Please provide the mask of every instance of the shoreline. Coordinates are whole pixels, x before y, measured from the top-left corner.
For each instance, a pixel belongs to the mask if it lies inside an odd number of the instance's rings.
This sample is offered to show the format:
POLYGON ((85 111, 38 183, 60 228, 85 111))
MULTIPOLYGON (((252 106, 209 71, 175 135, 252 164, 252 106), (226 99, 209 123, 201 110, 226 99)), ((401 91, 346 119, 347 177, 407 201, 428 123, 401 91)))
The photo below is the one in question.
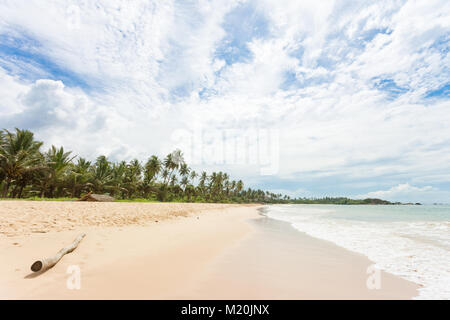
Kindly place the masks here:
MULTIPOLYGON (((263 206, 233 205, 223 205, 207 207, 201 204, 180 204, 176 207, 164 206, 168 211, 164 213, 159 204, 132 204, 129 215, 115 212, 96 213, 89 221, 83 211, 61 203, 49 207, 60 211, 41 210, 49 220, 66 215, 81 225, 66 225, 74 230, 53 231, 46 233, 25 233, 21 235, 0 234, 0 255, 10 263, 0 266, 0 299, 346 299, 410 299, 417 291, 415 285, 399 277, 382 272, 382 289, 368 292, 365 287, 367 266, 372 264, 367 258, 322 240, 302 234, 287 223, 277 221, 264 216, 257 210, 263 206), (86 232, 87 236, 75 251, 65 256, 55 267, 40 275, 30 274, 29 267, 35 258, 42 258, 54 254, 61 248, 69 243, 81 232, 86 232), (72 265, 78 265, 81 271, 81 290, 68 290, 66 284, 68 277, 67 268, 72 265), (91 222, 99 223, 106 217, 118 219, 117 226, 90 225, 91 222), (137 213, 149 219, 148 223, 127 225, 136 218, 137 213), (153 222, 156 216, 160 217, 157 223, 153 222), (142 211, 149 209, 151 214, 142 211)), ((110 204, 97 204, 93 207, 112 208, 110 204)), ((16 210, 21 211, 24 206, 16 204, 16 210)))
MULTIPOLYGON (((348 300, 402 300, 411 299, 418 295, 418 285, 395 275, 380 270, 380 289, 367 289, 367 281, 370 275, 366 272, 370 266, 375 264, 364 255, 350 251, 331 242, 310 236, 296 229, 287 222, 277 220, 266 216, 261 212, 265 208, 257 208, 260 218, 249 221, 257 229, 251 235, 241 240, 237 246, 226 251, 211 266, 208 273, 200 284, 195 287, 195 299, 218 299, 305 300, 348 300)), ((189 299, 188 295, 181 298, 189 299)))

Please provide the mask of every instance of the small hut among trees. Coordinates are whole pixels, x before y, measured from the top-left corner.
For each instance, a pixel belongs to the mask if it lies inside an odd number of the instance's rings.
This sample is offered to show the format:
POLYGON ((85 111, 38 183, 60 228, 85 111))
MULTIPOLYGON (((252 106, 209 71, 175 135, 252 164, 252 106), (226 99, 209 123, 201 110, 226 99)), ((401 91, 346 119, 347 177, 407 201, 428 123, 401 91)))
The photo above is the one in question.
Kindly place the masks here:
POLYGON ((106 194, 92 194, 90 191, 89 193, 80 198, 79 201, 83 201, 100 202, 112 202, 116 200, 112 197, 106 194))

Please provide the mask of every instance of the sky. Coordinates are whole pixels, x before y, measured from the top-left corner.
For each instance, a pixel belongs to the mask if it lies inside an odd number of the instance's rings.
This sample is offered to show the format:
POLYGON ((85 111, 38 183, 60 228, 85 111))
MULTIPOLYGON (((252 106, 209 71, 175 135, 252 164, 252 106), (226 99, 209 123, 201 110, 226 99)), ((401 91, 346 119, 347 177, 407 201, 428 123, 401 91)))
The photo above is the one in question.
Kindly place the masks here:
POLYGON ((234 1, 200 1, 50 0, 0 0, 0 128, 32 130, 45 147, 62 146, 80 156, 93 160, 102 153, 112 160, 145 160, 153 154, 162 157, 179 147, 193 168, 228 172, 235 179, 242 179, 247 186, 283 193, 295 197, 346 196, 354 198, 377 197, 394 201, 434 203, 450 203, 450 2, 443 0, 406 1, 288 1, 282 0, 234 1))

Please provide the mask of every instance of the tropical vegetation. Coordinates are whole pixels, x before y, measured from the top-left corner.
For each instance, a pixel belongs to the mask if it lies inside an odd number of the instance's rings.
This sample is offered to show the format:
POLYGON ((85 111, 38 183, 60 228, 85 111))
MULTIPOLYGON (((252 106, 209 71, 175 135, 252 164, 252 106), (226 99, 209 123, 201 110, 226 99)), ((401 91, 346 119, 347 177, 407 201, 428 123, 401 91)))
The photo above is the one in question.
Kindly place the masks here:
POLYGON ((43 151, 43 142, 35 140, 34 135, 31 131, 18 129, 12 132, 6 130, 0 131, 0 199, 15 199, 19 198, 34 200, 44 199, 67 200, 77 199, 90 192, 110 195, 120 201, 181 201, 185 202, 278 203, 341 204, 393 204, 387 201, 376 199, 353 200, 346 198, 330 198, 310 199, 304 198, 292 199, 288 196, 277 193, 249 188, 245 189, 243 180, 234 180, 225 172, 196 172, 186 163, 181 150, 176 150, 163 158, 153 155, 143 163, 136 159, 129 161, 112 161, 102 154, 93 161, 79 157, 61 147, 51 146, 48 151, 43 151))
POLYGON ((392 202, 375 198, 357 199, 352 199, 344 197, 324 197, 322 198, 304 198, 294 199, 290 201, 290 203, 299 204, 324 204, 347 205, 383 205, 402 204, 398 202, 392 203, 392 202))
POLYGON ((175 201, 198 202, 274 202, 283 200, 282 195, 249 188, 245 189, 242 180, 232 180, 228 174, 223 172, 196 172, 187 165, 180 150, 176 150, 162 159, 154 155, 149 157, 147 161, 143 163, 135 159, 128 162, 124 161, 114 162, 102 154, 92 161, 77 156, 61 147, 52 146, 47 152, 42 150, 43 142, 36 141, 31 131, 17 129, 13 132, 6 130, 0 131, 0 198, 57 198, 76 199, 89 192, 108 194, 119 200, 140 199, 134 201, 175 201))

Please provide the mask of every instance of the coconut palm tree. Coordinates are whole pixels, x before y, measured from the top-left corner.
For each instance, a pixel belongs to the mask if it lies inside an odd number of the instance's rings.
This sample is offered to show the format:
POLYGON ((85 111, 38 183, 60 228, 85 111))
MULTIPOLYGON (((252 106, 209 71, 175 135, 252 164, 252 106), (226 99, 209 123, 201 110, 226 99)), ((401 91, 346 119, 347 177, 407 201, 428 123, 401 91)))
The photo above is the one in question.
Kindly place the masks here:
POLYGON ((169 174, 169 170, 166 168, 164 168, 162 172, 161 176, 163 179, 163 184, 166 185, 167 185, 166 181, 168 180, 169 174))
POLYGON ((149 198, 155 195, 160 201, 181 200, 191 201, 194 195, 196 201, 241 202, 261 201, 266 202, 290 202, 290 197, 263 191, 250 189, 244 190, 244 185, 242 181, 231 180, 229 174, 222 172, 213 172, 210 176, 204 171, 199 175, 186 164, 181 151, 177 150, 167 155, 162 162, 157 156, 150 156, 144 166, 136 159, 129 162, 111 162, 104 156, 99 156, 93 164, 81 157, 74 164, 72 153, 67 151, 62 147, 57 148, 53 146, 45 153, 39 152, 43 142, 35 141, 33 135, 30 131, 17 129, 13 132, 0 130, 0 192, 3 197, 20 197, 27 195, 39 194, 43 196, 54 197, 65 195, 78 198, 83 192, 94 191, 98 193, 109 192, 120 198, 130 198, 138 196, 149 198))
POLYGON ((170 186, 173 187, 175 186, 178 181, 178 179, 176 175, 172 175, 170 181, 170 186))
POLYGON ((48 197, 53 197, 55 192, 58 187, 62 187, 63 178, 66 173, 65 171, 75 157, 71 157, 71 151, 65 152, 63 147, 57 148, 53 145, 44 156, 47 165, 49 169, 46 172, 46 174, 43 179, 43 187, 41 192, 41 196, 43 196, 45 192, 48 197))
POLYGON ((133 195, 140 186, 141 179, 142 167, 138 160, 134 158, 126 167, 125 174, 125 178, 124 180, 126 188, 128 192, 128 198, 132 198, 133 195))
POLYGON ((197 188, 198 188, 203 198, 205 198, 206 188, 206 182, 208 179, 207 173, 204 171, 203 171, 200 176, 199 183, 197 188))
POLYGON ((190 178, 192 182, 193 184, 194 182, 194 181, 198 175, 193 169, 190 174, 190 178))
POLYGON ((43 142, 35 141, 33 133, 27 130, 21 130, 16 128, 15 134, 6 130, 4 135, 3 133, 0 142, 0 167, 4 176, 4 182, 2 194, 2 197, 7 197, 11 184, 30 175, 30 173, 40 170, 44 170, 45 167, 42 163, 42 154, 39 152, 43 142))
POLYGON ((127 165, 125 161, 120 161, 122 162, 112 164, 111 180, 110 184, 111 188, 111 192, 114 197, 124 198, 123 194, 128 191, 125 187, 125 173, 127 165))
POLYGON ((157 156, 153 155, 153 156, 149 158, 143 168, 143 179, 140 184, 140 189, 142 193, 145 198, 149 198, 151 194, 156 194, 156 188, 155 183, 159 174, 160 174, 162 167, 161 162, 157 156))
POLYGON ((236 183, 236 188, 238 192, 241 192, 243 189, 244 185, 242 181, 243 180, 238 180, 237 185, 236 183))
POLYGON ((110 185, 112 181, 113 173, 111 164, 105 156, 101 154, 97 159, 92 169, 93 176, 93 180, 92 180, 95 191, 102 193, 109 189, 110 185))
POLYGON ((164 167, 167 174, 165 174, 164 184, 167 184, 168 180, 169 182, 171 178, 173 172, 178 166, 173 159, 173 154, 171 153, 169 154, 168 154, 164 160, 164 167))
POLYGON ((151 158, 150 157, 144 167, 144 176, 146 181, 150 182, 157 177, 161 170, 161 162, 157 156, 153 155, 151 158))
POLYGON ((183 191, 186 192, 186 188, 189 184, 189 177, 188 179, 187 175, 184 175, 182 178, 180 183, 183 187, 183 191))
POLYGON ((76 164, 71 164, 70 170, 66 180, 65 184, 70 191, 70 195, 72 198, 81 196, 81 192, 86 191, 89 186, 93 185, 89 182, 92 178, 90 170, 91 162, 90 162, 83 158, 79 158, 76 164))
MULTIPOLYGON (((2 167, 0 163, 0 186, 2 186, 2 184, 6 176, 5 172, 2 167)), ((0 131, 0 146, 2 146, 6 141, 5 134, 1 129, 0 131)), ((2 161, 1 157, 0 159, 0 162, 2 161)))
POLYGON ((189 174, 190 170, 190 169, 187 165, 186 163, 181 163, 180 168, 179 166, 179 171, 182 176, 187 176, 189 174))

